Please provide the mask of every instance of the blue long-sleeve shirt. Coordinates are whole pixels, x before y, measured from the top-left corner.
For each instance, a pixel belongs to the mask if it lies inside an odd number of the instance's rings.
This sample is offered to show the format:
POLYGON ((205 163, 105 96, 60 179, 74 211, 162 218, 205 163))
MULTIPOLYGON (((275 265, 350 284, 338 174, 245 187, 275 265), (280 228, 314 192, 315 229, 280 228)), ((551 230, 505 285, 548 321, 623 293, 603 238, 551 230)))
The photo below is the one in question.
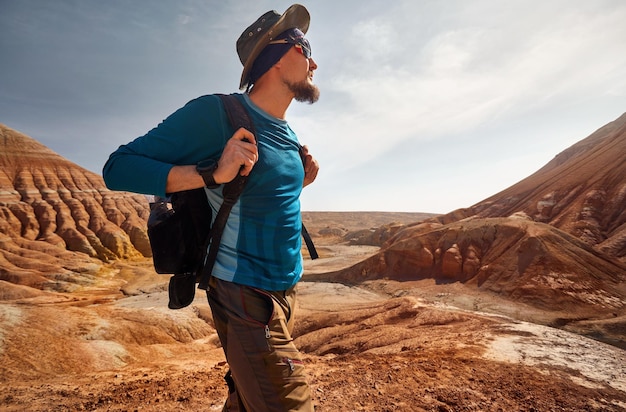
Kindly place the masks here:
MULTIPOLYGON (((284 290, 294 285, 302 276, 301 235, 302 224, 299 199, 304 177, 304 171, 299 152, 300 144, 286 121, 270 116, 251 102, 247 95, 237 95, 246 107, 255 127, 259 156, 243 192, 231 212, 221 241, 213 275, 224 280, 269 290, 284 290)), ((103 169, 103 176, 108 187, 112 189, 164 196, 168 172, 175 165, 190 165, 209 158, 219 158, 227 141, 235 133, 229 122, 221 101, 216 95, 206 95, 190 101, 145 135, 117 149, 109 158, 103 169)), ((222 202, 221 188, 206 191, 215 217, 222 202)))

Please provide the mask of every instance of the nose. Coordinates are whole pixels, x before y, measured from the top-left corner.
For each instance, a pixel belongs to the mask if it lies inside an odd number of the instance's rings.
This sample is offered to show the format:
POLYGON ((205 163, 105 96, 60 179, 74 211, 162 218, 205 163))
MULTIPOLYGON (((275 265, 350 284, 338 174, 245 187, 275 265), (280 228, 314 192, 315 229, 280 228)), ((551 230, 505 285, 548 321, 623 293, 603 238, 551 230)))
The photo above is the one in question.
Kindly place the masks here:
POLYGON ((318 67, 317 63, 316 63, 312 57, 308 59, 309 61, 309 67, 310 71, 313 71, 317 69, 318 67))

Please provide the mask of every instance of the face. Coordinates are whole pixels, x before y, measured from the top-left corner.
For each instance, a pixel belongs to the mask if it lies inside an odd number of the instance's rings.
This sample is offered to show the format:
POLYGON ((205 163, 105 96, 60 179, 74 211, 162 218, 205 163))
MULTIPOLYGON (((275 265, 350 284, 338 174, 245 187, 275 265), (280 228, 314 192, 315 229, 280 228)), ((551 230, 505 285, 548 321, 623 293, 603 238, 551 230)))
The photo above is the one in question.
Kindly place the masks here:
POLYGON ((313 82, 313 73, 318 67, 314 60, 310 57, 305 57, 305 51, 299 45, 295 45, 284 57, 288 60, 287 65, 290 69, 283 77, 283 82, 293 94, 296 101, 302 102, 315 103, 319 98, 320 90, 313 82))

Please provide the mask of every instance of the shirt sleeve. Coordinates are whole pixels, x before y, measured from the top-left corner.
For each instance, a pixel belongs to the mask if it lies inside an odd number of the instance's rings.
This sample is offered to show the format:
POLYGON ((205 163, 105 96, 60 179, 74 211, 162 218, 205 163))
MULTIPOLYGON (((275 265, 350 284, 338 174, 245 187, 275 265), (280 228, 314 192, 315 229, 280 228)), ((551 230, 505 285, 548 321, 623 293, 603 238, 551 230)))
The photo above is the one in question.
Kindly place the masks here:
POLYGON ((227 121, 220 99, 211 95, 194 99, 168 117, 156 127, 144 135, 127 144, 121 146, 111 154, 103 168, 103 177, 109 189, 165 196, 167 177, 171 168, 176 165, 191 165, 205 159, 219 157, 227 140, 232 134, 232 130, 227 121))

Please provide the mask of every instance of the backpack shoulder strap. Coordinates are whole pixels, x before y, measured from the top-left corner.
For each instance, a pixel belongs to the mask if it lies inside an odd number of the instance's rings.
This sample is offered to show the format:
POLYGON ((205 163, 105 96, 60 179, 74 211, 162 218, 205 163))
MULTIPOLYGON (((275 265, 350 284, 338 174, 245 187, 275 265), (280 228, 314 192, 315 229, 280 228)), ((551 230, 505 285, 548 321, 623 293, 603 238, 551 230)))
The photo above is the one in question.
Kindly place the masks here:
POLYGON ((247 111, 239 99, 234 95, 217 94, 220 98, 224 106, 231 125, 236 130, 243 127, 250 131, 254 134, 254 126, 249 116, 247 111))
MULTIPOLYGON (((207 289, 211 274, 217 255, 223 232, 230 212, 243 190, 247 181, 247 176, 238 175, 234 180, 224 185, 223 190, 223 194, 224 200, 218 212, 205 242, 204 250, 208 249, 207 255, 201 265, 199 284, 200 289, 207 289)), ((232 127, 236 130, 243 127, 255 134, 254 126, 245 108, 235 95, 230 95, 218 94, 223 103, 226 112, 232 127)))

